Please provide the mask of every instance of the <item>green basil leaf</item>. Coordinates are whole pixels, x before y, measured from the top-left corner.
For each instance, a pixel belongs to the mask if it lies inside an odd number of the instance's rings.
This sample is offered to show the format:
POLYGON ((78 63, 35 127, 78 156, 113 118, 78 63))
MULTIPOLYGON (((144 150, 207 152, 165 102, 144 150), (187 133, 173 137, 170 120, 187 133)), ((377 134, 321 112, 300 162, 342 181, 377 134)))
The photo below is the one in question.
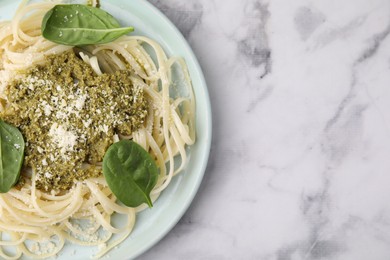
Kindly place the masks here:
POLYGON ((157 182, 158 176, 158 169, 155 162, 148 152, 135 142, 127 140, 122 140, 111 145, 107 151, 103 159, 103 173, 110 189, 123 204, 130 207, 136 207, 146 202, 152 208, 152 202, 150 198, 150 193, 157 182))
POLYGON ((22 134, 20 132, 18 129, 0 120, 0 193, 6 193, 15 185, 18 180, 20 175, 20 171, 23 163, 24 155, 24 150, 25 146, 22 134))
POLYGON ((101 44, 110 42, 134 30, 134 27, 127 27, 121 28, 120 25, 116 19, 108 13, 98 8, 79 4, 68 4, 66 5, 57 5, 46 13, 42 21, 41 31, 43 37, 51 41, 59 44, 75 46, 95 44, 101 44))

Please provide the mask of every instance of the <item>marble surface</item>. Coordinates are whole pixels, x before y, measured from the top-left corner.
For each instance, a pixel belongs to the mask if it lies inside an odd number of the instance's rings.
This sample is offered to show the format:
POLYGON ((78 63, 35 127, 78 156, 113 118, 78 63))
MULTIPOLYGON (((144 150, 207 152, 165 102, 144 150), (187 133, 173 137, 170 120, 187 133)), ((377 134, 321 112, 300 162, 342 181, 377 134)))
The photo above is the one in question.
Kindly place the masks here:
POLYGON ((213 112, 213 139, 210 161, 200 190, 189 210, 172 231, 159 243, 138 259, 242 259, 287 260, 306 259, 375 260, 390 259, 390 29, 390 0, 241 0, 151 0, 150 2, 166 14, 181 31, 192 47, 204 71, 210 94, 213 112))

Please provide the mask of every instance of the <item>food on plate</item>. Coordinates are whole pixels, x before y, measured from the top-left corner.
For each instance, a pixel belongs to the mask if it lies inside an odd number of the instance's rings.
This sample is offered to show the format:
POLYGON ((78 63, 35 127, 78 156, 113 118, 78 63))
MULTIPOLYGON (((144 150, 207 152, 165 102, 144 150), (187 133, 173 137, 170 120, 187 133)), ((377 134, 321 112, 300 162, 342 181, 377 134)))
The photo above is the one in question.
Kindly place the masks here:
POLYGON ((0 233, 0 258, 16 259, 22 256, 43 258, 55 255, 61 251, 66 241, 85 246, 96 246, 98 250, 94 257, 101 257, 128 237, 134 226, 137 212, 152 206, 160 194, 169 184, 172 178, 186 167, 188 147, 195 142, 195 128, 194 124, 195 102, 189 74, 184 60, 179 57, 169 57, 157 42, 145 36, 137 36, 133 27, 122 27, 114 17, 96 6, 42 2, 29 4, 23 0, 12 20, 0 22, 0 233), (121 216, 120 226, 112 221, 115 216, 121 216))

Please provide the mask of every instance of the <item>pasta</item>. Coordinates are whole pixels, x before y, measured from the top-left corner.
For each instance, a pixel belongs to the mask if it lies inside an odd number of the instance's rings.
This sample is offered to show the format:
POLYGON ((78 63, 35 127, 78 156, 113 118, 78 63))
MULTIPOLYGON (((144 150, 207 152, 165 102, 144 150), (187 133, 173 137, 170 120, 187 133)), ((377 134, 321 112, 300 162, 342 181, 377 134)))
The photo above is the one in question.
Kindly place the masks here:
MULTIPOLYGON (((0 194, 0 257, 7 259, 17 259, 23 255, 34 258, 43 258, 55 255, 61 251, 66 241, 85 246, 97 246, 100 251, 94 257, 101 257, 128 237, 134 226, 137 213, 148 206, 142 205, 136 208, 127 207, 118 202, 102 176, 75 182, 72 188, 65 192, 43 191, 36 187, 36 174, 32 169, 23 168, 22 174, 27 180, 22 187, 12 189, 7 193, 0 194), (115 227, 112 222, 113 214, 122 215, 126 220, 122 227, 115 227)), ((195 130, 194 123, 195 103, 189 75, 184 59, 175 57, 168 57, 160 45, 150 38, 139 36, 123 36, 114 42, 95 46, 88 46, 74 50, 85 63, 89 64, 97 75, 131 68, 131 82, 143 89, 149 106, 147 118, 141 128, 129 135, 116 135, 113 142, 123 139, 130 139, 139 144, 152 155, 159 168, 158 181, 150 196, 154 202, 163 190, 168 186, 172 178, 186 167, 187 153, 186 147, 195 142, 195 130), (172 97, 173 68, 181 68, 181 75, 186 87, 185 95, 172 97), (152 50, 147 53, 145 46, 152 50)), ((44 64, 46 55, 57 55, 72 50, 71 46, 59 45, 48 41, 42 37, 40 29, 42 17, 56 3, 50 2, 28 4, 24 0, 19 7, 12 21, 0 22, 0 112, 6 110, 10 105, 5 94, 8 84, 34 65, 44 64)), ((95 167, 101 167, 100 163, 95 167)))

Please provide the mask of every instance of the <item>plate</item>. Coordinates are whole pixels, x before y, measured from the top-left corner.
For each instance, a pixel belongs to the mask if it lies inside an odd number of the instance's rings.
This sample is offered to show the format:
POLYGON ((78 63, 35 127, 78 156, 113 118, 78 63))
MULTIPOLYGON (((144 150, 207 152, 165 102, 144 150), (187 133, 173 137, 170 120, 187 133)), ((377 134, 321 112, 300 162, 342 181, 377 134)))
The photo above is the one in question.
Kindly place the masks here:
MULTIPOLYGON (((159 198, 152 209, 148 209, 138 214, 136 224, 132 233, 125 241, 106 255, 103 259, 133 259, 152 247, 170 231, 184 214, 194 197, 201 183, 208 160, 211 140, 211 111, 208 93, 204 77, 196 58, 185 39, 173 24, 157 9, 145 0, 111 0, 102 2, 102 8, 115 16, 122 25, 130 25, 136 27, 133 34, 148 36, 161 44, 169 55, 181 56, 186 60, 192 80, 196 99, 196 121, 197 141, 190 149, 190 158, 186 170, 174 178, 168 187, 159 198)), ((72 244, 67 244, 56 259, 89 259, 91 255, 97 252, 96 248, 82 247, 72 244)), ((11 19, 20 1, 10 0, 0 0, 0 21, 11 19)))

